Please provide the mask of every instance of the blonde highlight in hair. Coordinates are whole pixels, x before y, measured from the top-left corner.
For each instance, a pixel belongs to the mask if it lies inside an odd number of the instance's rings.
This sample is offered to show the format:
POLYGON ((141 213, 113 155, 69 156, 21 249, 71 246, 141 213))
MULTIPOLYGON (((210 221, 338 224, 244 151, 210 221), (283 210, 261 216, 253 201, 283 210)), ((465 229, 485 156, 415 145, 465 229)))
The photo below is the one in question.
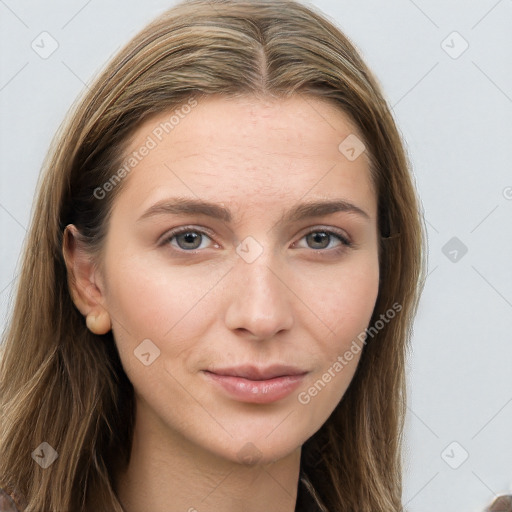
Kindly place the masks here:
POLYGON ((345 395, 325 424, 303 445, 301 465, 322 507, 329 512, 396 512, 402 508, 401 446, 406 405, 405 364, 413 320, 425 277, 424 230, 409 167, 398 130, 378 84, 352 44, 333 23, 312 8, 291 0, 189 0, 172 7, 134 37, 113 59, 76 104, 55 137, 41 176, 33 216, 25 244, 13 309, 3 341, 0 368, 0 486, 18 497, 18 505, 27 512, 100 511, 123 512, 116 494, 114 475, 128 463, 134 422, 133 388, 124 371, 111 333, 98 336, 87 330, 83 317, 73 304, 62 249, 64 228, 73 223, 100 266, 110 212, 123 181, 99 201, 93 191, 109 179, 122 162, 125 149, 138 126, 149 117, 183 104, 187 99, 213 95, 231 97, 250 94, 262 97, 286 98, 294 94, 328 100, 349 116, 363 138, 371 159, 372 177, 378 197, 380 242, 380 274, 379 293, 371 321, 371 325, 398 302, 402 311, 365 344, 357 370, 345 395), (45 440, 60 454, 50 468, 44 470, 32 461, 31 452, 45 440))

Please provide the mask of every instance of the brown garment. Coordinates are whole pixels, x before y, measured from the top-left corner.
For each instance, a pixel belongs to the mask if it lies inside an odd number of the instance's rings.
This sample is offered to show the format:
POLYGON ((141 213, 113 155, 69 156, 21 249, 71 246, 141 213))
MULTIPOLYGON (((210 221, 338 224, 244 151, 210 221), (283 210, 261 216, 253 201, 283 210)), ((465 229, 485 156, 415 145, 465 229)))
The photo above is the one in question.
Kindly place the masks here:
POLYGON ((512 512, 512 495, 503 495, 498 497, 497 497, 490 507, 487 510, 487 512, 512 512))
POLYGON ((17 507, 16 506, 14 501, 4 490, 0 488, 0 512, 19 512, 17 507))

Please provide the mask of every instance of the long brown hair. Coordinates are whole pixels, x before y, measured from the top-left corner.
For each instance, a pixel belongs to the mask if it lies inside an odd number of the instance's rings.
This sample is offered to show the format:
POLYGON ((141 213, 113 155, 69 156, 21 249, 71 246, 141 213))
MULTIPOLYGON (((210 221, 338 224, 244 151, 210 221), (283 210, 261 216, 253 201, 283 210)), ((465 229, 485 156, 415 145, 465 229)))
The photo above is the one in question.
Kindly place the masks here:
POLYGON ((367 339, 355 376, 339 405, 318 432, 303 445, 301 465, 324 508, 331 512, 389 512, 401 510, 401 446, 406 405, 405 364, 412 325, 424 279, 424 227, 410 170, 397 128, 378 84, 350 41, 318 11, 291 0, 189 0, 172 7, 138 34, 109 63, 72 110, 53 142, 40 179, 29 232, 23 249, 22 264, 13 308, 3 340, 0 373, 0 486, 19 497, 28 512, 99 511, 123 512, 115 493, 114 473, 128 463, 134 418, 133 388, 121 365, 112 332, 99 336, 90 332, 71 298, 62 247, 64 227, 74 223, 93 254, 100 255, 113 202, 123 185, 122 181, 100 200, 95 193, 121 167, 127 142, 143 120, 206 95, 220 94, 226 97, 251 93, 285 99, 293 94, 326 99, 339 107, 358 127, 371 160, 371 169, 378 200, 380 243, 380 286, 371 326, 399 304, 400 312, 367 339), (58 458, 45 470, 30 455, 44 441, 57 451, 58 458))

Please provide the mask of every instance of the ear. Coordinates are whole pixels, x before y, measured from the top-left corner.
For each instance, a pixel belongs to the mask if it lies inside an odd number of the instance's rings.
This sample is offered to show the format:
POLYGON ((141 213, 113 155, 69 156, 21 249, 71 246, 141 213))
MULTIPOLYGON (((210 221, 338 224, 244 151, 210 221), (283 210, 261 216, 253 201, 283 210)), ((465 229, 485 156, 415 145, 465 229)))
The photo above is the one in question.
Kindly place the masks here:
POLYGON ((111 321, 106 305, 103 283, 99 270, 95 267, 93 257, 88 253, 77 229, 72 223, 64 229, 62 250, 67 270, 68 286, 74 304, 86 319, 87 327, 96 334, 104 334, 111 329, 111 321))

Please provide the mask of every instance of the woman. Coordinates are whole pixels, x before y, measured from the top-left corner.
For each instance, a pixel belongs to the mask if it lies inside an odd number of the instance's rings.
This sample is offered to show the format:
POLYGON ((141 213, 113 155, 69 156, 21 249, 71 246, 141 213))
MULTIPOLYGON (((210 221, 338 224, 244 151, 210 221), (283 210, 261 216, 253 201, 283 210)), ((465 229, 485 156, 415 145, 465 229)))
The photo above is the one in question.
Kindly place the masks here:
POLYGON ((79 102, 56 137, 40 184, 11 321, 5 337, 0 372, 1 421, 0 486, 20 510, 33 511, 256 511, 396 511, 401 509, 401 440, 405 407, 405 358, 413 319, 424 278, 423 228, 417 200, 400 137, 376 81, 346 37, 317 11, 292 1, 225 1, 193 0, 179 4, 155 20, 120 51, 79 102))

